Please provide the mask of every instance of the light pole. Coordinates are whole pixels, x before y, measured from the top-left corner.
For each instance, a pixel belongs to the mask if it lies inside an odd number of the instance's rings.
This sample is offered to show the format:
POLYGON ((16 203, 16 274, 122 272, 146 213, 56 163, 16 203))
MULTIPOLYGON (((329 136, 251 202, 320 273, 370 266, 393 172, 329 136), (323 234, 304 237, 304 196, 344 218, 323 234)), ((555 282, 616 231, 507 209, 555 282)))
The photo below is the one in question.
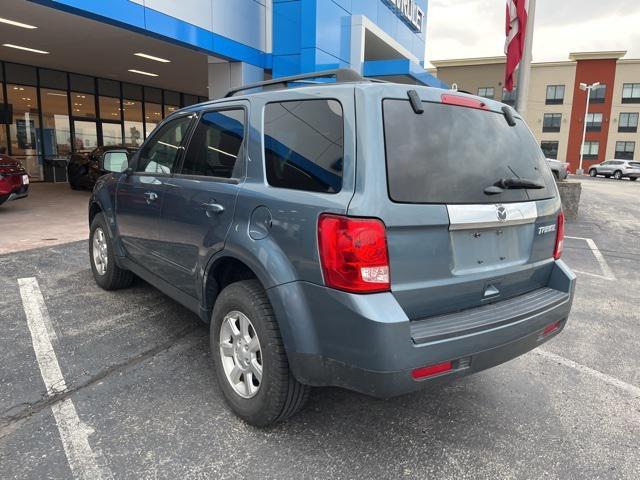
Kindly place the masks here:
POLYGON ((584 121, 582 141, 581 146, 579 167, 576 172, 577 175, 581 175, 584 174, 583 166, 584 148, 585 141, 586 137, 587 125, 587 116, 588 118, 590 99, 592 90, 598 88, 600 85, 599 81, 592 84, 580 83, 580 89, 587 92, 586 107, 584 121))

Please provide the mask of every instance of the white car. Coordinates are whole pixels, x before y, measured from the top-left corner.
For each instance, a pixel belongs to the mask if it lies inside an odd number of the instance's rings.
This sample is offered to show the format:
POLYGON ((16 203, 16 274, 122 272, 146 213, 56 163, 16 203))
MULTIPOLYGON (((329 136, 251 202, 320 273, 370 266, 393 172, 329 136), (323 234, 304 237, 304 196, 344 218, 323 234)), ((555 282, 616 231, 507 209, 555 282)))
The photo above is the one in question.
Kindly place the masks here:
POLYGON ((626 177, 633 181, 637 180, 640 175, 640 162, 629 160, 620 160, 616 159, 612 160, 608 160, 600 164, 592 165, 589 169, 589 176, 594 177, 602 175, 608 178, 613 177, 618 180, 626 177))

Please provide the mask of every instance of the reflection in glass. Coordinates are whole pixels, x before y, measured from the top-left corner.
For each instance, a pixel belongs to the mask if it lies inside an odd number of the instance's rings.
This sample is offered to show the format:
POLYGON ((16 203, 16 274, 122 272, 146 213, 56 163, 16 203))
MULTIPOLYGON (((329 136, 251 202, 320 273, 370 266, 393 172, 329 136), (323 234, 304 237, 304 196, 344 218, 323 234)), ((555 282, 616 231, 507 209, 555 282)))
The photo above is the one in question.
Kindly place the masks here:
POLYGON ((122 145, 122 132, 120 123, 110 123, 102 122, 102 138, 104 146, 117 145, 122 145))
POLYGON ((76 120, 74 123, 74 128, 75 138, 74 136, 75 150, 78 152, 89 152, 98 146, 97 127, 96 123, 91 121, 84 121, 76 120))
POLYGON ((146 136, 148 137, 162 119, 162 107, 160 104, 154 103, 145 102, 145 122, 146 136))
POLYGON ((71 140, 70 125, 68 111, 68 97, 66 91, 50 89, 41 89, 41 101, 43 125, 43 132, 44 142, 43 147, 44 155, 48 157, 64 156, 71 153, 71 140))
POLYGON ((100 119, 108 121, 120 121, 120 99, 111 97, 100 96, 99 99, 100 119))
MULTIPOLYGON (((8 147, 6 135, 6 129, 4 125, 0 125, 0 153, 8 153, 8 147)), ((0 104, 4 102, 3 84, 4 83, 0 82, 0 104)))
POLYGON ((123 102, 124 124, 125 146, 138 147, 143 143, 143 129, 142 106, 142 102, 125 99, 123 102))
POLYGON ((39 127, 39 113, 36 87, 7 84, 7 103, 13 104, 13 122, 10 126, 10 134, 12 155, 23 163, 30 177, 37 179, 42 179, 42 166, 39 158, 40 148, 37 134, 39 127))
POLYGON ((164 108, 164 117, 166 117, 180 109, 180 107, 171 105, 165 105, 164 108))
POLYGON ((79 117, 94 118, 96 117, 95 108, 95 100, 94 95, 83 93, 75 92, 71 92, 72 112, 72 117, 79 117))

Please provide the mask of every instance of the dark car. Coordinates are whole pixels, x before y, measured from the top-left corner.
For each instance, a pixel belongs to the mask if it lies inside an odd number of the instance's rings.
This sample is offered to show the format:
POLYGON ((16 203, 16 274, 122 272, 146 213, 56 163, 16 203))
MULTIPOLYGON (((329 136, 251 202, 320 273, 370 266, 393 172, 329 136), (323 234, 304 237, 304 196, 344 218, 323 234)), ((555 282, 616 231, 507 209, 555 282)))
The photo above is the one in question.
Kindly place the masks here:
POLYGON ((558 189, 541 150, 521 115, 510 107, 489 99, 434 88, 368 81, 352 70, 340 70, 262 82, 268 90, 196 105, 170 115, 150 135, 125 172, 106 175, 97 182, 89 206, 91 268, 97 284, 107 290, 127 287, 137 275, 208 321, 215 374, 225 400, 238 415, 253 425, 265 425, 289 417, 303 406, 311 386, 337 386, 384 398, 415 391, 431 383, 468 375, 508 361, 545 343, 565 329, 573 299, 575 276, 561 259, 565 225, 558 189), (295 83, 326 75, 336 75, 338 82, 274 89, 278 84, 295 83))
POLYGON ((14 200, 26 197, 28 195, 29 179, 27 172, 18 161, 4 154, 0 154, 0 205, 9 200, 14 200))
POLYGON ((129 159, 136 149, 120 146, 104 146, 96 148, 90 152, 86 153, 76 153, 71 155, 67 168, 68 178, 69 183, 72 189, 81 189, 79 188, 93 189, 98 178, 112 171, 124 171, 128 166, 129 159), (104 167, 106 163, 108 168, 104 167))

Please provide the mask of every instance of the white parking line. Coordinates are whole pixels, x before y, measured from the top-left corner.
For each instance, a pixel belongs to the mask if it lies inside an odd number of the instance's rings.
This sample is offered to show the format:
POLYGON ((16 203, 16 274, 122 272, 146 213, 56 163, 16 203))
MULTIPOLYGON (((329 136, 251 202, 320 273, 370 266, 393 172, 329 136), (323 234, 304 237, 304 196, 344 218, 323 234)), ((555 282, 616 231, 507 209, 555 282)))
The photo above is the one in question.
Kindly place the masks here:
POLYGON ((585 272, 574 269, 574 272, 608 280, 612 281, 616 281, 616 278, 602 254, 595 243, 592 238, 574 237, 567 236, 566 239, 582 240, 586 242, 597 261, 603 273, 603 275, 594 274, 589 272, 585 272))
POLYGON ((603 382, 640 398, 640 387, 627 383, 621 380, 586 366, 540 348, 533 350, 536 354, 585 374, 595 378, 603 382))
MULTIPOLYGON (((18 279, 23 306, 31 336, 37 362, 49 396, 66 391, 67 387, 58 362, 51 340, 50 332, 54 331, 52 327, 48 311, 38 283, 34 277, 18 279)), ((72 399, 68 398, 51 406, 58 427, 64 450, 74 477, 80 479, 105 479, 112 478, 112 474, 96 453, 92 450, 88 440, 88 435, 94 433, 92 429, 81 422, 72 399)))

